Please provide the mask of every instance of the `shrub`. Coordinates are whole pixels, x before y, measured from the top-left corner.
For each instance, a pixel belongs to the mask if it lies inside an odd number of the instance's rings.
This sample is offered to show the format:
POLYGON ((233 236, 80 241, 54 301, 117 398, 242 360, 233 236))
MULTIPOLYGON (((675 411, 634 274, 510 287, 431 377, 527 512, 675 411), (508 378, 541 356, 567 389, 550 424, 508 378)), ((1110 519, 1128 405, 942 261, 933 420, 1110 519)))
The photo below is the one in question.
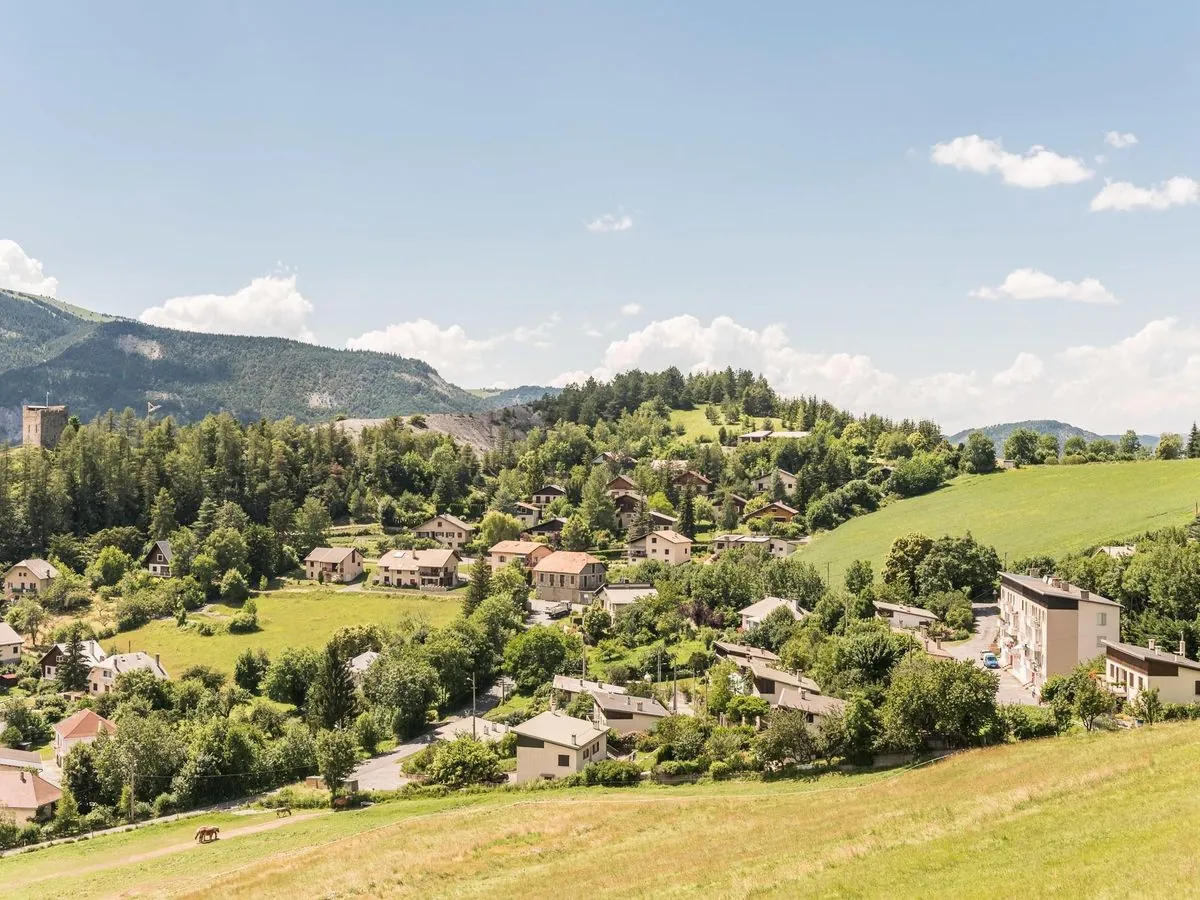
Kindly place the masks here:
POLYGON ((634 763, 617 760, 605 760, 587 765, 575 778, 578 784, 589 786, 599 785, 608 786, 626 786, 639 784, 641 777, 641 769, 634 763))
POLYGON ((454 740, 437 744, 427 768, 427 775, 430 782, 452 788, 459 788, 477 784, 493 784, 505 780, 499 766, 499 758, 494 748, 489 744, 466 735, 461 735, 454 740))
POLYGON ((730 764, 721 760, 717 760, 712 762, 709 768, 709 774, 715 780, 720 780, 730 775, 733 771, 730 764))
POLYGON ((158 795, 153 802, 153 815, 157 818, 172 814, 178 810, 178 804, 177 799, 174 794, 167 792, 158 795))
POLYGON ((81 822, 82 827, 88 831, 99 831, 112 827, 115 823, 115 819, 112 812, 108 807, 96 806, 88 813, 82 817, 81 822))
POLYGON ((1058 726, 1055 720, 1053 710, 1048 707, 1036 707, 1014 704, 1007 704, 997 707, 997 715, 1003 727, 1004 737, 1014 741, 1053 736, 1058 733, 1058 726))
MULTIPOLYGON (((228 626, 229 632, 234 634, 251 633, 259 630, 256 605, 253 600, 246 600, 242 609, 231 617, 228 626)), ((230 574, 241 576, 235 570, 231 570, 230 574)))

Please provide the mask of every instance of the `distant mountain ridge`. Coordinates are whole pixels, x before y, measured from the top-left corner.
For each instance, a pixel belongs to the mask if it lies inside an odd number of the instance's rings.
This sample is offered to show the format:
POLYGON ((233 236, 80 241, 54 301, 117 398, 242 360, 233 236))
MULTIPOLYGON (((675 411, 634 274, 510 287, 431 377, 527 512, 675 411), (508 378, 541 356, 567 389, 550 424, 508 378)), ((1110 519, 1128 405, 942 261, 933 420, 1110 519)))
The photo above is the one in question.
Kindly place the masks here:
POLYGON ((371 418, 422 413, 478 413, 532 400, 556 389, 529 386, 476 395, 444 380, 433 367, 419 360, 370 351, 343 350, 278 338, 210 334, 168 329, 131 320, 101 315, 49 298, 0 289, 0 440, 20 438, 20 406, 47 401, 65 404, 84 421, 110 409, 132 408, 142 414, 153 403, 157 414, 188 422, 223 409, 241 420, 293 417, 306 422, 326 421, 337 415, 371 418))
MULTIPOLYGON (((1089 441, 1105 438, 1115 441, 1119 439, 1121 435, 1103 435, 1057 420, 1028 420, 1024 421, 998 424, 978 428, 966 429, 946 438, 952 444, 963 443, 972 432, 981 432, 994 441, 998 452, 1002 452, 1004 443, 1013 432, 1020 429, 1029 429, 1041 434, 1051 434, 1057 437, 1061 445, 1070 437, 1080 436, 1089 441)), ((1159 442, 1159 435, 1138 435, 1143 447, 1153 448, 1159 442)))

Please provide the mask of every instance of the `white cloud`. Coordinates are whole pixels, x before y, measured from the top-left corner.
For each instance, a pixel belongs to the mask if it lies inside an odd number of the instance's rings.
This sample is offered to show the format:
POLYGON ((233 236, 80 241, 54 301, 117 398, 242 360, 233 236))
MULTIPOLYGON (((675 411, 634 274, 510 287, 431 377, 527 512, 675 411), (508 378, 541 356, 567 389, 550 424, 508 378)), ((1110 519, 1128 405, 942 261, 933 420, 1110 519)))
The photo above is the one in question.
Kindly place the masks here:
POLYGON ((1006 184, 1027 188, 1043 188, 1059 184, 1072 184, 1091 179, 1095 173, 1086 167, 1083 161, 1076 157, 1065 157, 1036 144, 1023 155, 1005 151, 998 140, 985 139, 977 135, 967 135, 932 147, 931 159, 934 163, 983 174, 999 172, 1006 184))
POLYGON ((845 353, 809 353, 793 346, 783 328, 774 324, 755 330, 724 316, 705 323, 690 315, 650 323, 621 340, 611 343, 594 369, 563 372, 550 384, 580 383, 592 376, 603 379, 635 367, 658 370, 673 364, 686 372, 739 366, 763 373, 779 392, 790 396, 815 394, 856 412, 875 411, 898 417, 933 417, 949 431, 997 422, 1036 418, 1059 418, 1097 431, 1116 432, 1132 427, 1143 431, 1180 430, 1193 420, 1200 377, 1200 327, 1168 319, 1151 322, 1135 335, 1108 346, 1073 347, 1041 356, 1021 351, 1009 367, 993 373, 943 371, 904 376, 881 369, 868 356, 845 353))
POLYGON ((198 332, 285 337, 313 343, 315 338, 307 323, 314 306, 296 290, 296 275, 255 277, 249 285, 229 295, 208 294, 171 298, 159 306, 147 308, 140 316, 140 321, 154 325, 198 332))
POLYGON ((1103 154, 1099 154, 1094 157, 1096 165, 1104 165, 1107 161, 1107 157, 1103 154))
POLYGON ((586 230, 592 233, 609 233, 630 230, 633 226, 633 219, 628 214, 622 213, 615 214, 604 214, 593 220, 585 223, 586 230))
POLYGON ((639 303, 633 302, 623 304, 620 310, 621 314, 625 316, 635 316, 641 313, 642 307, 639 303))
POLYGON ((1016 300, 1030 300, 1051 299, 1094 304, 1117 304, 1117 298, 1095 278, 1084 278, 1079 282, 1061 281, 1041 271, 1025 268, 1012 271, 1002 284, 995 288, 981 287, 969 292, 969 296, 987 300, 1009 299, 1016 300))
POLYGON ((59 283, 56 278, 45 275, 42 263, 26 254, 19 244, 9 239, 0 239, 0 287, 31 294, 54 297, 59 283))
POLYGON ((1105 136, 1105 143, 1117 149, 1123 149, 1138 143, 1138 139, 1133 133, 1122 133, 1115 131, 1108 131, 1105 136))
POLYGON ((583 332, 585 336, 593 338, 597 338, 602 337, 602 332, 594 327, 592 328, 588 328, 583 332))
POLYGON ((1089 208, 1093 211, 1104 211, 1108 210, 1127 211, 1143 207, 1155 210, 1164 210, 1172 206, 1191 205, 1200 202, 1200 182, 1184 176, 1177 176, 1148 188, 1139 187, 1129 182, 1109 182, 1092 200, 1089 208))

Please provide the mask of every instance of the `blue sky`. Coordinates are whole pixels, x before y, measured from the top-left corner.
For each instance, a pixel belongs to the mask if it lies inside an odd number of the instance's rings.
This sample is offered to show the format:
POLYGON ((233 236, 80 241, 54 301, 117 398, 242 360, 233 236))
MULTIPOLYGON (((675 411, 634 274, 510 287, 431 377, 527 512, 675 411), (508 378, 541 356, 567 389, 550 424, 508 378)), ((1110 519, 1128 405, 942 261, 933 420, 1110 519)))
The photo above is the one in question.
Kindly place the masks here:
POLYGON ((1020 3, 957 11, 944 4, 812 4, 619 3, 403 4, 120 4, 6 4, 0 15, 7 133, 0 152, 0 285, 42 289, 81 305, 163 324, 290 337, 418 355, 462 385, 543 383, 629 367, 742 365, 765 371, 785 393, 818 393, 856 409, 938 417, 949 429, 1007 418, 1061 417, 1095 429, 1183 430, 1200 411, 1200 324, 1197 307, 1200 119, 1189 113, 1200 81, 1200 7, 1020 3))

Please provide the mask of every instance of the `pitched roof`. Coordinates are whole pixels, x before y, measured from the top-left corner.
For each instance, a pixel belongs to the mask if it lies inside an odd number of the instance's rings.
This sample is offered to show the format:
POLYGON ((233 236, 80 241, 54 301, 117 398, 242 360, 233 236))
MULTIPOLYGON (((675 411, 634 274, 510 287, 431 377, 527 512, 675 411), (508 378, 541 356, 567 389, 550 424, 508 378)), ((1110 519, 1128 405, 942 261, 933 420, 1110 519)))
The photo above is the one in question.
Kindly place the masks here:
POLYGON ((153 657, 142 651, 134 652, 110 656, 96 663, 93 667, 103 670, 111 670, 115 677, 128 672, 139 670, 145 670, 150 672, 156 677, 164 680, 168 679, 168 675, 157 658, 153 657))
POLYGON ((619 694, 603 691, 590 692, 596 705, 605 712, 629 712, 656 717, 664 717, 669 715, 669 711, 653 698, 638 697, 624 693, 619 694))
POLYGON ((0 805, 13 809, 37 809, 60 800, 63 795, 61 790, 36 774, 22 771, 0 771, 0 805))
POLYGON ((467 523, 461 519, 449 513, 443 513, 429 519, 415 530, 425 530, 428 525, 438 519, 442 519, 450 523, 459 529, 470 532, 474 531, 475 527, 467 523))
POLYGON ((568 693, 578 693, 585 692, 591 694, 598 692, 605 692, 611 694, 626 694, 625 687, 561 675, 555 675, 553 681, 553 688, 568 693))
POLYGON ((148 559, 150 555, 156 551, 156 550, 162 554, 168 563, 172 561, 173 553, 169 540, 159 540, 154 542, 143 558, 143 560, 148 559))
POLYGON ((768 650, 747 645, 723 641, 714 641, 714 648, 721 650, 728 656, 738 657, 747 661, 757 659, 768 661, 779 661, 780 657, 774 653, 768 650))
POLYGON ((1122 653, 1147 662, 1153 661, 1176 665, 1191 669, 1200 670, 1200 663, 1181 655, 1159 650, 1153 650, 1138 645, 1112 641, 1104 641, 1105 647, 1114 649, 1122 653))
POLYGON ((81 709, 65 719, 57 723, 53 727, 54 731, 63 739, 74 739, 94 737, 102 730, 113 734, 116 730, 116 724, 102 717, 90 709, 81 709))
POLYGON ((579 574, 589 565, 603 562, 587 552, 555 551, 537 562, 534 568, 539 571, 573 574, 579 574))
POLYGON ((660 529, 651 531, 631 540, 630 543, 634 543, 642 541, 650 537, 660 537, 669 543, 676 544, 684 543, 689 544, 693 543, 691 539, 670 529, 660 529))
POLYGON ((647 583, 613 583, 604 585, 595 593, 598 600, 602 594, 613 604, 622 604, 631 603, 642 597, 657 597, 658 593, 656 588, 647 583))
POLYGON ((457 557, 457 551, 447 548, 438 548, 421 550, 394 550, 380 558, 379 567, 389 569, 413 570, 419 568, 445 568, 450 562, 451 558, 457 557))
POLYGON ((768 511, 773 509, 782 511, 794 517, 798 515, 798 511, 787 504, 780 501, 772 501, 766 505, 744 515, 743 520, 749 520, 762 515, 768 511))
POLYGON ((506 540, 499 542, 491 547, 488 552, 489 554, 498 553, 504 553, 512 555, 527 555, 547 545, 539 542, 514 540, 506 540))
POLYGON ((772 596, 768 596, 738 611, 739 616, 747 616, 761 620, 780 607, 788 609, 796 620, 805 618, 809 613, 798 607, 797 601, 772 596))
POLYGON ((649 516, 652 522, 657 522, 665 524, 675 524, 678 520, 677 518, 656 510, 649 510, 649 516))
POLYGON ((817 715, 824 716, 839 712, 845 707, 845 702, 839 699, 788 687, 782 690, 777 703, 779 707, 799 710, 817 715))
MULTIPOLYGON (((83 658, 91 666, 106 658, 106 653, 96 640, 82 640, 83 658)), ((61 655, 66 655, 70 646, 66 643, 58 643, 48 650, 39 660, 39 665, 44 664, 49 657, 53 656, 56 652, 61 655)))
POLYGON ((6 622, 0 621, 0 645, 24 644, 24 637, 17 632, 6 622))
POLYGON ((532 493, 535 495, 541 495, 551 493, 558 493, 564 495, 566 494, 566 490, 562 486, 555 484, 546 484, 532 493))
POLYGON ((579 719, 554 711, 546 711, 523 723, 514 726, 512 730, 519 735, 574 749, 580 749, 594 740, 605 735, 605 731, 599 729, 590 721, 579 719))
POLYGON ((552 517, 542 521, 525 529, 525 533, 533 533, 554 532, 561 531, 567 520, 565 517, 552 517))
POLYGON ((514 507, 519 507, 529 511, 538 511, 538 507, 531 503, 524 501, 516 501, 511 505, 514 507))
POLYGON ((7 571, 10 571, 19 567, 24 567, 28 569, 39 579, 48 579, 57 577, 59 573, 57 569, 47 561, 43 559, 26 559, 17 563, 7 571))
POLYGON ((693 469, 687 469, 675 475, 675 480, 684 479, 695 480, 705 484, 711 484, 711 480, 699 472, 693 469))
POLYGON ((882 601, 875 601, 874 606, 877 611, 883 610, 905 614, 920 618, 937 619, 937 615, 931 611, 921 608, 899 604, 894 604, 882 601))
POLYGON ((349 667, 352 672, 361 673, 365 672, 380 656, 378 652, 368 650, 352 658, 349 662, 349 667))
POLYGON ((6 747, 0 747, 0 767, 5 765, 38 769, 43 769, 43 760, 38 752, 30 751, 23 751, 6 747))
POLYGON ((305 559, 306 562, 313 562, 335 564, 339 564, 343 563, 350 558, 355 551, 354 547, 342 548, 328 548, 320 547, 312 550, 305 559))
POLYGON ((626 485, 631 489, 636 490, 639 488, 638 483, 628 476, 623 474, 619 474, 612 479, 607 483, 606 488, 611 490, 626 485))
POLYGON ((754 677, 772 681, 781 684, 801 688, 813 693, 820 694, 820 688, 815 682, 803 675, 786 672, 768 665, 763 661, 754 659, 749 662, 749 666, 754 677))

